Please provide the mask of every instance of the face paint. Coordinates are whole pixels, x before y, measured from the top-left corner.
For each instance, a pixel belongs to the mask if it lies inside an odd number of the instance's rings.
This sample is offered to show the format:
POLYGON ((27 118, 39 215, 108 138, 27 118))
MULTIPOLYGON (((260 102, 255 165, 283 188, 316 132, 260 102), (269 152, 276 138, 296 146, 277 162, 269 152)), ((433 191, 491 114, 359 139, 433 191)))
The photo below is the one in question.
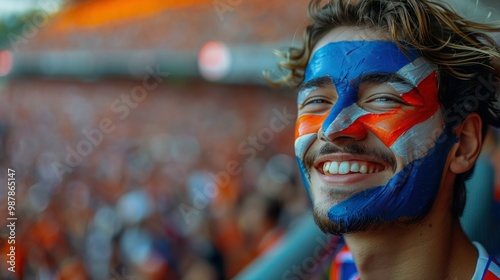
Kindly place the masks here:
POLYGON ((409 49, 404 54, 394 42, 382 41, 343 41, 328 44, 316 51, 308 64, 303 85, 312 85, 299 92, 299 106, 320 85, 325 83, 325 79, 332 82, 337 92, 337 98, 334 105, 328 112, 319 114, 300 114, 297 121, 295 146, 296 154, 306 187, 310 191, 310 174, 304 162, 304 158, 320 130, 325 137, 334 138, 341 134, 357 139, 364 139, 368 133, 372 133, 391 150, 394 155, 402 159, 404 165, 385 185, 373 187, 359 192, 330 208, 328 216, 331 221, 342 226, 344 233, 354 229, 354 225, 366 222, 387 222, 403 218, 412 219, 422 217, 431 207, 437 192, 448 153, 456 140, 450 129, 446 128, 442 119, 438 99, 436 67, 423 58, 417 51, 409 49), (368 84, 381 84, 371 79, 376 76, 388 77, 388 84, 401 98, 402 106, 380 112, 360 107, 361 99, 360 86, 368 84))

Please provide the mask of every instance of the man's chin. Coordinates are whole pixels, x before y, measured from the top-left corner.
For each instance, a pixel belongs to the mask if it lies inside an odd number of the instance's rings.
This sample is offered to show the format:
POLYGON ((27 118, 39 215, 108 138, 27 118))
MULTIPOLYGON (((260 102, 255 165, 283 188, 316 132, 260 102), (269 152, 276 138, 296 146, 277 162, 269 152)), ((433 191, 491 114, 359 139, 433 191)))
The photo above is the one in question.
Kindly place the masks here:
POLYGON ((320 230, 327 234, 342 235, 346 233, 352 233, 366 230, 373 226, 373 221, 367 221, 361 217, 349 217, 345 216, 346 219, 333 221, 328 217, 329 210, 337 204, 348 199, 350 197, 356 193, 351 190, 337 190, 331 187, 327 192, 323 192, 318 196, 319 198, 313 200, 313 217, 320 230))
POLYGON ((326 234, 341 235, 345 233, 346 233, 346 231, 345 227, 335 223, 328 219, 328 217, 323 214, 319 214, 317 211, 313 211, 313 217, 315 221, 316 224, 322 232, 326 234))
POLYGON ((330 220, 327 213, 323 213, 315 209, 313 212, 313 217, 317 226, 320 230, 326 234, 340 235, 349 234, 360 232, 364 232, 378 229, 386 226, 391 228, 397 225, 405 225, 416 224, 421 223, 425 216, 426 215, 422 215, 417 217, 402 217, 395 221, 369 220, 363 219, 359 217, 358 218, 352 217, 352 219, 345 219, 344 221, 348 220, 351 222, 334 222, 330 220))
POLYGON ((334 222, 329 219, 327 214, 322 214, 317 211, 313 211, 313 215, 315 222, 321 231, 327 234, 339 235, 350 234, 360 232, 364 232, 368 231, 373 230, 385 224, 387 224, 381 221, 363 221, 363 219, 348 219, 351 221, 348 223, 338 222, 334 222))

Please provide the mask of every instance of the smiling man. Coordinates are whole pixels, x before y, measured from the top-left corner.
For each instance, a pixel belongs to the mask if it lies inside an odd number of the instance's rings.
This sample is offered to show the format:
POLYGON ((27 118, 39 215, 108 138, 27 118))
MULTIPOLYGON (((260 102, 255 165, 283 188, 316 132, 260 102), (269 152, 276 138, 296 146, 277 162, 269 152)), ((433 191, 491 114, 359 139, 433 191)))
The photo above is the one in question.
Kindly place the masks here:
POLYGON ((275 84, 298 88, 298 116, 296 130, 295 151, 305 185, 312 200, 315 221, 324 232, 343 236, 353 255, 360 279, 500 279, 500 268, 479 243, 468 240, 458 222, 465 203, 464 182, 472 173, 488 125, 500 126, 500 113, 496 99, 500 74, 498 65, 499 49, 492 39, 481 32, 494 32, 500 29, 465 20, 443 5, 428 1, 406 0, 339 0, 326 2, 313 0, 308 7, 312 23, 306 28, 303 48, 290 48, 280 66, 290 70, 290 74, 275 84))

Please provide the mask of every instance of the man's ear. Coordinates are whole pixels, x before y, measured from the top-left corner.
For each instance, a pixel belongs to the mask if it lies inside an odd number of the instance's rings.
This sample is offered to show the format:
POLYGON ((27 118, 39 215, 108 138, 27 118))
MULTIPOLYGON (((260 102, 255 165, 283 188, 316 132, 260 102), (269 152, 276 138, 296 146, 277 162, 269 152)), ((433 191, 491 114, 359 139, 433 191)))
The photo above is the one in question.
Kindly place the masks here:
POLYGON ((452 150, 453 154, 451 160, 450 169, 453 173, 457 174, 465 172, 473 166, 480 153, 482 145, 482 121, 480 117, 477 113, 470 113, 467 117, 454 131, 459 139, 458 146, 452 150))

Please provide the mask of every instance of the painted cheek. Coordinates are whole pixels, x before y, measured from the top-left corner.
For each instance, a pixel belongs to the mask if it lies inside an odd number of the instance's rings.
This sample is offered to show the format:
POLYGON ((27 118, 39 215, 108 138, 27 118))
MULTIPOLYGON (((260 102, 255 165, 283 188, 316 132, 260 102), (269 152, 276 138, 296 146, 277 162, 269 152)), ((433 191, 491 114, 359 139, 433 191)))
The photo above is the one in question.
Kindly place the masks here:
POLYGON ((439 108, 438 98, 435 72, 421 82, 417 88, 421 94, 414 90, 402 95, 402 97, 412 108, 402 108, 381 114, 371 114, 360 117, 357 121, 363 124, 369 129, 388 147, 389 147, 404 133, 417 124, 423 122, 433 116, 439 108))
POLYGON ((296 139, 302 136, 309 134, 317 133, 318 132, 329 113, 329 112, 324 113, 326 114, 320 115, 304 115, 299 117, 296 124, 295 136, 295 140, 296 139))

